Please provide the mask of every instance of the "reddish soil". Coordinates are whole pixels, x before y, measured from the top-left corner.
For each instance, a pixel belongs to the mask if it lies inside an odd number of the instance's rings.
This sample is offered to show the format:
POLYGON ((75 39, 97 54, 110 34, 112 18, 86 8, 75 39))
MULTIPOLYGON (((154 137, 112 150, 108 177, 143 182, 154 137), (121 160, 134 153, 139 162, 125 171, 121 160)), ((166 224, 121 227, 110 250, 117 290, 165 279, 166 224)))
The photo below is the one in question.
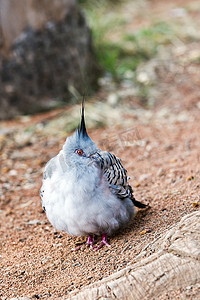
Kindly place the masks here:
MULTIPOLYGON (((51 139, 51 134, 46 138, 37 136, 34 144, 30 143, 21 147, 7 141, 1 151, 1 201, 0 206, 1 226, 0 231, 1 271, 0 280, 1 286, 0 297, 23 296, 46 298, 51 296, 55 298, 67 295, 71 291, 103 278, 116 271, 132 263, 145 245, 153 240, 179 220, 184 215, 198 209, 199 197, 200 187, 199 183, 200 175, 199 163, 200 157, 199 151, 200 145, 199 135, 200 129, 199 116, 196 111, 191 110, 192 119, 186 122, 164 123, 152 123, 144 126, 138 120, 133 120, 133 127, 116 135, 118 128, 93 130, 90 134, 93 140, 97 142, 99 146, 110 150, 123 159, 124 165, 128 170, 136 199, 151 204, 151 209, 144 212, 140 211, 130 225, 110 238, 111 248, 105 247, 96 252, 86 248, 80 252, 72 250, 82 238, 71 237, 64 233, 56 233, 42 211, 39 194, 42 178, 42 168, 48 160, 58 152, 65 139, 51 139), (139 234, 146 229, 146 234, 139 234)), ((39 115, 31 119, 31 123, 38 122, 39 115)), ((12 125, 18 126, 18 122, 13 121, 12 125)), ((42 121, 45 115, 40 115, 42 121)))

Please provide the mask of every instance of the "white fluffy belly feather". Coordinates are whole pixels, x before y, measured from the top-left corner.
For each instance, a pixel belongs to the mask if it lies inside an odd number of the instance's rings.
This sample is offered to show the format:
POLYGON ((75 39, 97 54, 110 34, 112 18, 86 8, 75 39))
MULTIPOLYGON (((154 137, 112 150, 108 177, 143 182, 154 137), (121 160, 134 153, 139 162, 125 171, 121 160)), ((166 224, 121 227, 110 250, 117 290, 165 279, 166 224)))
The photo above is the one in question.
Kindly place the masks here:
POLYGON ((95 178, 99 178, 96 173, 98 169, 93 169, 93 180, 88 183, 87 180, 87 176, 78 180, 74 180, 74 178, 69 176, 63 176, 61 177, 55 174, 44 182, 43 187, 44 192, 43 195, 43 204, 46 210, 47 217, 51 223, 57 230, 64 231, 71 235, 101 234, 104 233, 110 234, 129 221, 134 213, 134 206, 131 200, 127 198, 121 200, 111 193, 105 181, 103 180, 96 182, 95 178))

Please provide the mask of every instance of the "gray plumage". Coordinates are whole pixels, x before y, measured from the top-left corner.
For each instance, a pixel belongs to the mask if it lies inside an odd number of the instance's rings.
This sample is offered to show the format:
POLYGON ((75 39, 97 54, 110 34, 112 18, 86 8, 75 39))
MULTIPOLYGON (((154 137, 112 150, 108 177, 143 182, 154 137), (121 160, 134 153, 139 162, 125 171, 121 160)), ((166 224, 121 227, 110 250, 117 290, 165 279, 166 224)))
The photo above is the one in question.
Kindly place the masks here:
MULTIPOLYGON (((119 158, 109 152, 100 150, 87 134, 84 118, 84 109, 82 105, 82 113, 81 126, 72 136, 68 137, 62 149, 59 154, 50 160, 47 164, 45 168, 42 188, 40 193, 43 207, 46 212, 48 219, 57 230, 62 230, 71 235, 90 235, 111 234, 116 230, 128 223, 134 215, 135 211, 134 205, 143 208, 147 206, 134 199, 132 188, 128 183, 127 170, 123 167, 119 158)), ((93 245, 91 239, 88 244, 93 245)))

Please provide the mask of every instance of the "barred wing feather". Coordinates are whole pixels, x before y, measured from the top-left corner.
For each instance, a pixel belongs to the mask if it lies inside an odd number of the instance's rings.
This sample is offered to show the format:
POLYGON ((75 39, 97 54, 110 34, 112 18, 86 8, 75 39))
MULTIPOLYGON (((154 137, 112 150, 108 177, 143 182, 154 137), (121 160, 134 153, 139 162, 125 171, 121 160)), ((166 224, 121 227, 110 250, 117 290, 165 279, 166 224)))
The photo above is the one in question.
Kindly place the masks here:
POLYGON ((98 154, 99 153, 102 159, 102 167, 104 171, 104 175, 107 179, 109 183, 109 186, 113 193, 115 193, 118 197, 122 199, 127 198, 127 197, 131 199, 135 206, 139 207, 140 208, 144 208, 149 207, 149 206, 142 203, 134 198, 133 193, 132 187, 128 184, 127 171, 123 166, 120 159, 115 156, 116 155, 109 153, 111 152, 103 151, 99 150, 98 154))
POLYGON ((123 198, 122 199, 127 197, 131 198, 133 197, 132 193, 132 189, 128 183, 127 172, 127 171, 123 166, 121 163, 120 159, 115 156, 116 155, 109 153, 111 152, 104 151, 100 151, 99 154, 101 155, 103 162, 103 166, 104 174, 107 179, 109 183, 110 189, 111 189, 113 193, 117 194, 119 198, 123 198))

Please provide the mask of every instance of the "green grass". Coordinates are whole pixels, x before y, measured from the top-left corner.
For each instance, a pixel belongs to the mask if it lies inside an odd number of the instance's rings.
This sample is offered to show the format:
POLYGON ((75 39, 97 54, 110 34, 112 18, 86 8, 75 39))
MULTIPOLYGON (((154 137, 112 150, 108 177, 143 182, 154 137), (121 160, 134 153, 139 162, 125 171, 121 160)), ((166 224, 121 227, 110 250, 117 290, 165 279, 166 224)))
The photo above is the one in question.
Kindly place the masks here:
POLYGON ((149 28, 143 28, 132 34, 128 34, 124 33, 124 26, 126 25, 126 21, 120 14, 120 3, 112 4, 115 2, 111 1, 99 0, 101 1, 81 1, 85 10, 87 20, 92 30, 93 42, 98 61, 103 70, 111 75, 114 81, 119 82, 125 78, 128 71, 134 72, 141 63, 147 61, 157 54, 157 52, 159 45, 165 43, 165 44, 170 42, 173 35, 172 30, 169 25, 164 22, 157 23, 149 28))
POLYGON ((169 26, 165 23, 159 23, 149 28, 143 28, 133 34, 124 34, 120 42, 114 42, 102 34, 98 36, 99 32, 94 31, 94 42, 96 54, 100 64, 102 68, 111 74, 115 80, 119 81, 124 78, 127 71, 135 71, 141 63, 150 59, 156 55, 158 50, 159 45, 164 44, 170 43, 172 36, 172 32, 169 26))
POLYGON ((135 33, 133 34, 125 34, 124 39, 126 41, 132 42, 132 46, 134 50, 138 53, 142 53, 145 58, 150 58, 156 54, 159 46, 165 44, 169 44, 171 41, 173 37, 173 31, 172 29, 167 23, 163 22, 159 22, 154 24, 150 27, 148 28, 142 28, 135 33))

